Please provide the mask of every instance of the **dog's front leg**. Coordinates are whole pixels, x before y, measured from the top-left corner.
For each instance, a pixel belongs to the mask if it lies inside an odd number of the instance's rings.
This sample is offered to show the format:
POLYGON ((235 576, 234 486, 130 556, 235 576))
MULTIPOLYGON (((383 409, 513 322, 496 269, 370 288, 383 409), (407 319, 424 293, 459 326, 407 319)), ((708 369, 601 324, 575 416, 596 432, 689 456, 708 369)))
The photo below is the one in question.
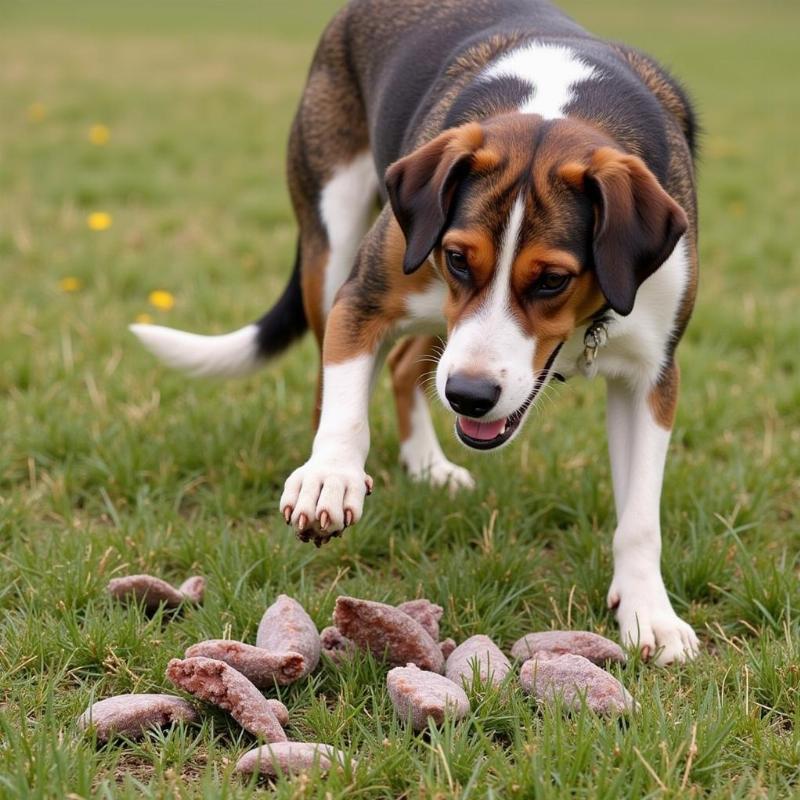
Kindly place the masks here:
POLYGON ((613 380, 608 381, 608 434, 618 520, 613 542, 614 574, 608 597, 609 606, 616 609, 623 644, 638 646, 645 657, 654 657, 657 664, 665 664, 690 659, 697 654, 698 644, 694 631, 673 610, 661 574, 660 500, 664 467, 670 436, 677 393, 678 371, 673 364, 651 390, 636 390, 623 381, 613 380))
POLYGON ((346 291, 336 302, 327 321, 323 351, 322 406, 319 424, 309 460, 288 477, 280 502, 280 511, 302 540, 321 545, 361 518, 365 496, 372 490, 371 479, 364 470, 370 442, 368 407, 373 378, 380 356, 383 326, 377 321, 367 322, 354 306, 346 291))

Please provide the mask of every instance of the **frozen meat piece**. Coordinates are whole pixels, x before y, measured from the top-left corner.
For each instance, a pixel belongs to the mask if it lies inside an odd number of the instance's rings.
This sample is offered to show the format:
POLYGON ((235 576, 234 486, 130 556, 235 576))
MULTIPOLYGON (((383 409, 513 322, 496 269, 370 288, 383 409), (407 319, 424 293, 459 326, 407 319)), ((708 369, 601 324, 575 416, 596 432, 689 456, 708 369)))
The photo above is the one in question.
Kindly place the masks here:
POLYGON ((308 674, 316 668, 320 657, 320 636, 315 624, 300 603, 282 593, 272 605, 268 607, 259 624, 256 639, 256 645, 272 653, 298 653, 303 656, 305 664, 303 673, 300 677, 308 674))
POLYGON ((131 600, 142 603, 148 612, 154 611, 162 604, 167 608, 176 608, 185 602, 196 604, 202 602, 205 584, 205 579, 200 576, 194 576, 188 579, 178 589, 160 578, 146 574, 136 574, 112 579, 107 586, 107 592, 116 599, 123 600, 131 600))
POLYGON ((583 656, 594 663, 601 666, 607 662, 625 663, 626 656, 622 648, 616 643, 595 633, 584 631, 555 630, 528 634, 519 639, 513 646, 511 652, 513 659, 527 660, 542 652, 557 654, 571 654, 583 656))
POLYGON ((203 641, 189 647, 185 653, 185 658, 202 657, 223 661, 245 676, 258 688, 268 688, 275 684, 284 685, 290 684, 306 674, 306 660, 301 654, 292 652, 274 653, 261 648, 233 640, 224 640, 217 639, 203 641))
POLYGON ((525 662, 520 670, 520 683, 524 691, 545 702, 551 702, 557 697, 562 697, 565 704, 570 708, 576 710, 580 708, 584 697, 588 709, 599 714, 618 714, 635 709, 633 698, 616 678, 584 657, 572 654, 558 655, 544 653, 525 662))
POLYGON ((336 663, 349 656, 355 651, 355 645, 334 626, 328 626, 321 631, 320 635, 320 639, 322 651, 324 653, 336 663))
POLYGON ((458 685, 471 686, 474 677, 476 666, 482 683, 490 682, 496 685, 501 684, 511 668, 509 660, 488 636, 482 635, 476 635, 467 639, 456 648, 448 658, 445 667, 445 676, 458 685))
POLYGON ((438 641, 439 637, 439 623, 443 614, 443 608, 424 598, 404 602, 398 605, 397 608, 412 617, 420 624, 434 641, 438 641))
POLYGON ((334 612, 334 622, 339 631, 361 648, 368 649, 378 658, 385 657, 391 665, 415 664, 422 669, 439 673, 443 672, 444 660, 440 648, 417 621, 395 607, 381 603, 344 596, 337 598, 334 612))
POLYGON ((84 730, 93 729, 99 742, 106 742, 115 735, 122 735, 131 738, 139 738, 149 729, 155 727, 166 727, 177 721, 198 722, 198 714, 189 702, 181 698, 165 694, 121 694, 95 703, 82 714, 78 721, 79 727, 84 730))
POLYGON ((344 764, 345 754, 328 745, 308 742, 290 742, 286 741, 262 746, 249 751, 238 760, 235 771, 241 774, 250 775, 257 772, 267 778, 275 778, 282 774, 289 775, 311 771, 316 763, 320 771, 328 771, 335 763, 344 764))
POLYGON ((397 667, 389 671, 387 678, 387 686, 392 703, 399 717, 410 722, 414 730, 422 730, 427 726, 429 718, 440 725, 446 716, 451 716, 458 720, 464 717, 469 711, 469 702, 466 694, 462 688, 440 674, 420 669, 413 664, 403 667, 397 667))
POLYGON ((269 702, 246 677, 222 661, 201 657, 193 657, 184 660, 173 659, 169 662, 166 672, 168 679, 177 687, 228 712, 246 730, 271 742, 286 741, 287 737, 269 702))

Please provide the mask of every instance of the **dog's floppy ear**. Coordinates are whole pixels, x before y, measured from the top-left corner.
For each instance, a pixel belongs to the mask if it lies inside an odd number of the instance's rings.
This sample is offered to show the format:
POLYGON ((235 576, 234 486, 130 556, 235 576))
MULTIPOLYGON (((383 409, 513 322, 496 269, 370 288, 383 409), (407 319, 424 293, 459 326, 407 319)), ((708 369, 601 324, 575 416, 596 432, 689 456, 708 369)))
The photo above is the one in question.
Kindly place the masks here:
POLYGON ((595 206, 595 225, 593 241, 594 265, 599 285, 611 308, 624 316, 631 312, 639 286, 665 262, 688 227, 687 214, 667 193, 641 159, 606 146, 598 148, 592 155, 589 165, 567 164, 561 171, 561 177, 577 188, 582 188, 591 198, 595 206))
POLYGON ((392 209, 406 239, 406 249, 403 264, 403 273, 410 274, 422 265, 436 245, 443 231, 459 181, 468 172, 471 158, 483 142, 483 133, 478 123, 470 123, 460 127, 447 130, 413 152, 390 165, 386 172, 385 181, 392 209))

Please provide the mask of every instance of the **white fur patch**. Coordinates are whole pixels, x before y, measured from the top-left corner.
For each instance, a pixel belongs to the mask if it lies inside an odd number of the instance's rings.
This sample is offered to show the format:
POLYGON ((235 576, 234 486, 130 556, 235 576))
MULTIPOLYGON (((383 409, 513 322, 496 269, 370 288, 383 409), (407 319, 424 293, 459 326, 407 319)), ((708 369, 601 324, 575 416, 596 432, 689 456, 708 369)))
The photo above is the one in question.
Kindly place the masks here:
POLYGON ((681 300, 685 292, 690 270, 690 265, 686 239, 682 237, 670 256, 658 270, 644 282, 638 290, 633 311, 626 317, 615 318, 609 329, 609 343, 598 352, 598 369, 601 374, 612 377, 624 377, 635 384, 649 387, 657 378, 664 366, 664 359, 668 342, 673 333, 681 300))
POLYGON ((516 198, 504 231, 499 258, 497 262, 490 295, 486 306, 490 314, 497 311, 507 314, 510 309, 509 300, 511 274, 514 261, 517 252, 521 227, 524 220, 525 210, 524 198, 520 195, 516 198))
POLYGON ((571 102, 574 85, 600 76, 599 72, 592 66, 584 61, 570 47, 534 42, 504 54, 482 74, 483 78, 515 77, 531 85, 532 95, 518 110, 523 113, 539 114, 547 120, 565 117, 564 108, 571 102))
POLYGON ((445 286, 437 277, 423 292, 414 292, 407 294, 405 301, 406 309, 406 317, 399 329, 401 333, 420 332, 428 331, 438 333, 444 329, 443 307, 445 296, 445 286))
POLYGON ((257 343, 258 326, 251 324, 231 333, 215 336, 204 336, 157 325, 135 324, 128 327, 145 347, 167 365, 197 377, 215 376, 232 377, 248 374, 259 366, 257 343))
POLYGON ((662 664, 690 659, 697 653, 698 643, 692 628, 678 617, 671 605, 660 571, 661 539, 659 512, 664 467, 670 434, 654 420, 646 395, 646 387, 634 387, 627 381, 611 381, 609 385, 609 438, 618 522, 613 544, 614 574, 608 597, 610 605, 616 608, 623 643, 644 648, 662 664))
POLYGON ((357 522, 363 510, 367 478, 364 472, 364 465, 369 448, 368 403, 371 383, 376 361, 375 354, 365 354, 344 362, 325 366, 323 372, 323 395, 320 422, 309 460, 290 475, 286 482, 280 502, 281 513, 291 510, 290 520, 297 530, 302 530, 305 524, 320 529, 323 511, 330 518, 330 532, 344 529, 348 510, 352 515, 352 521, 357 522))
POLYGON ((337 169, 333 177, 323 188, 320 198, 319 211, 328 236, 330 252, 324 275, 323 313, 326 317, 333 304, 336 293, 350 275, 361 242, 369 226, 371 213, 375 203, 378 185, 377 175, 371 154, 367 152, 359 156, 348 164, 337 169))
POLYGON ((366 353, 340 363, 325 365, 323 371, 323 390, 321 416, 314 444, 314 455, 327 450, 334 459, 356 450, 365 460, 369 445, 368 407, 370 390, 376 359, 373 353, 366 353))
MULTIPOLYGON (((682 237, 665 263, 644 282, 638 290, 633 310, 626 318, 612 314, 608 330, 608 343, 598 350, 597 359, 598 374, 614 379, 623 378, 634 385, 648 387, 656 380, 662 369, 668 342, 673 333, 681 301, 685 293, 690 273, 690 264, 687 241, 682 237)), ((587 325, 576 331, 559 353, 554 369, 566 377, 571 377, 580 371, 577 365, 582 357, 584 335, 587 325)))

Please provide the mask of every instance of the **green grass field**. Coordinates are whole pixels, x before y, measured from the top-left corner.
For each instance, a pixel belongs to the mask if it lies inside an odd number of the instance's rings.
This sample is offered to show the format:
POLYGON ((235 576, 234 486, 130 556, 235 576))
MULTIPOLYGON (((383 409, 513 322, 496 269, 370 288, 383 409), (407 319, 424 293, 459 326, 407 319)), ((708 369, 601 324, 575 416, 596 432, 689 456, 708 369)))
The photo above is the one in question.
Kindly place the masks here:
MULTIPOLYGON (((255 742, 226 716, 209 712, 202 724, 100 748, 78 733, 74 720, 92 700, 123 692, 168 691, 165 663, 199 638, 252 638, 263 609, 279 591, 297 596, 322 628, 340 592, 393 602, 426 595, 446 608, 442 632, 457 639, 483 631, 505 648, 526 631, 567 625, 617 636, 605 604, 614 519, 600 382, 569 384, 531 420, 519 444, 493 458, 466 453, 454 442, 445 412, 435 412, 446 451, 480 479, 477 492, 455 497, 410 483, 397 465, 397 433, 385 378, 372 405, 373 445, 368 465, 377 482, 363 522, 322 551, 297 543, 275 510, 283 479, 308 455, 316 355, 310 339, 252 379, 231 383, 192 382, 158 367, 125 330, 140 315, 192 330, 225 331, 249 322, 275 299, 287 276, 296 235, 283 178, 287 132, 316 38, 337 4, 329 0, 136 2, 0 2, 0 438, 0 798, 247 797, 259 790, 231 774, 237 757, 255 742), (103 591, 110 577, 144 570, 178 581, 198 570, 210 578, 206 605, 173 620, 110 604, 103 591), (112 215, 108 230, 89 230, 87 216, 96 211, 112 215), (153 289, 173 293, 171 311, 149 305, 153 289), (100 123, 111 130, 106 144, 92 144, 89 128, 100 123)), ((702 284, 697 312, 680 352, 684 388, 663 495, 664 571, 676 608, 698 630, 705 651, 694 664, 664 670, 632 660, 620 674, 643 708, 628 725, 539 710, 521 697, 478 693, 467 721, 415 737, 393 717, 385 688, 385 669, 365 657, 338 671, 330 665, 280 694, 291 710, 290 738, 329 742, 359 757, 357 771, 277 783, 278 798, 458 798, 781 797, 800 795, 800 374, 797 357, 800 328, 797 40, 800 8, 787 0, 565 1, 567 9, 594 31, 642 46, 671 66, 693 91, 705 128, 700 176, 702 284)))

